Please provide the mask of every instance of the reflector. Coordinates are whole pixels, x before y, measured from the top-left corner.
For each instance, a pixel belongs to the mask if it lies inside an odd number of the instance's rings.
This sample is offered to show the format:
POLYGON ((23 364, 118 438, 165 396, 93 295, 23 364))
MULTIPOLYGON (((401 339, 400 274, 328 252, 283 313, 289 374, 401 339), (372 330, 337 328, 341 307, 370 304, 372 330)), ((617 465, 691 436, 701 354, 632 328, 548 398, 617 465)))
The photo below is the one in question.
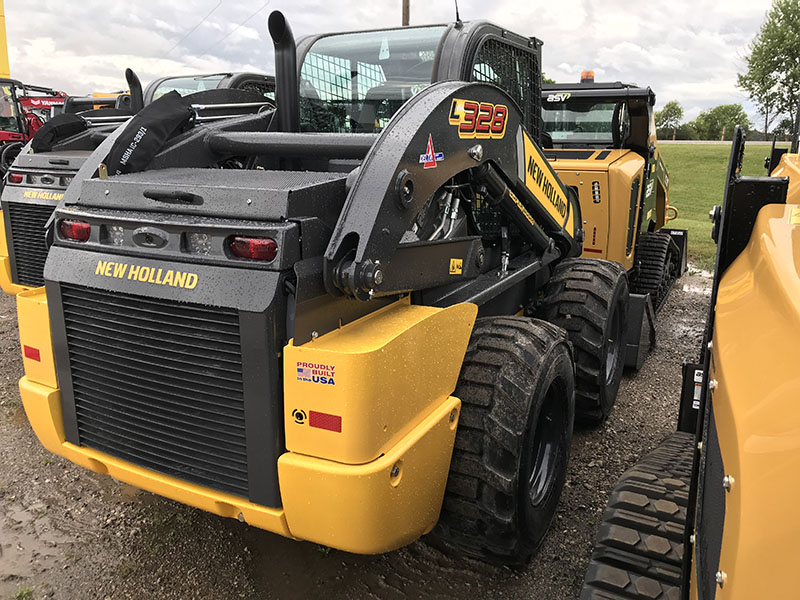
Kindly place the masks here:
POLYGON ((90 238, 91 227, 88 223, 81 221, 77 221, 62 219, 59 224, 59 231, 64 238, 76 241, 86 241, 90 238))

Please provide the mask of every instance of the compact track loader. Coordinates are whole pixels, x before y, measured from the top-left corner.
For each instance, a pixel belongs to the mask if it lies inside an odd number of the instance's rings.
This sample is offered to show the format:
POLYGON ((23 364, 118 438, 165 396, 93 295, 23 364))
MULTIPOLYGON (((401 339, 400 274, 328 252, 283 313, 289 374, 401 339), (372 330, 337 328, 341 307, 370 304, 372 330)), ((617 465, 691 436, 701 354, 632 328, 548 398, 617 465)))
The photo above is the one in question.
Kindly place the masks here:
POLYGON ((772 177, 741 177, 740 172, 744 148, 744 132, 737 127, 730 160, 724 205, 712 211, 714 238, 718 246, 710 310, 699 364, 684 364, 684 381, 677 432, 626 473, 611 492, 580 598, 611 600, 796 598, 798 593, 791 574, 797 566, 796 540, 800 532, 796 501, 800 488, 794 475, 800 467, 800 412, 796 409, 800 382, 795 364, 800 336, 800 278, 797 267, 800 254, 800 157, 797 153, 774 156, 772 177))
POLYGON ((274 82, 272 77, 253 73, 231 73, 193 77, 165 78, 155 80, 143 90, 137 76, 129 69, 126 74, 130 92, 112 97, 68 97, 64 104, 64 110, 19 152, 4 179, 5 185, 0 205, 0 287, 7 293, 12 294, 43 285, 43 271, 48 249, 44 229, 68 186, 95 149, 125 122, 157 98, 176 89, 185 96, 194 113, 192 119, 198 124, 216 121, 274 106, 274 82))
POLYGON ((26 373, 19 386, 29 420, 44 446, 74 462, 159 494, 283 535, 360 553, 386 552, 431 532, 459 551, 499 564, 525 563, 540 544, 552 519, 564 481, 574 418, 602 421, 614 402, 626 356, 627 275, 617 262, 579 258, 583 233, 578 198, 562 185, 539 148, 540 43, 484 22, 313 36, 296 44, 282 14, 268 18, 276 53, 276 109, 189 128, 156 145, 148 135, 164 122, 150 118, 160 98, 103 142, 82 167, 53 216, 54 237, 44 272, 46 288, 18 294, 19 323, 26 373))
POLYGON ((603 258, 620 262, 628 271, 631 290, 638 294, 650 294, 655 310, 663 305, 675 281, 686 269, 687 230, 667 229, 665 225, 677 216, 677 209, 669 203, 669 174, 658 149, 653 109, 656 97, 651 89, 620 83, 596 83, 592 81, 578 84, 547 84, 542 89, 545 153, 564 184, 572 187, 579 195, 586 234, 582 256, 603 258))

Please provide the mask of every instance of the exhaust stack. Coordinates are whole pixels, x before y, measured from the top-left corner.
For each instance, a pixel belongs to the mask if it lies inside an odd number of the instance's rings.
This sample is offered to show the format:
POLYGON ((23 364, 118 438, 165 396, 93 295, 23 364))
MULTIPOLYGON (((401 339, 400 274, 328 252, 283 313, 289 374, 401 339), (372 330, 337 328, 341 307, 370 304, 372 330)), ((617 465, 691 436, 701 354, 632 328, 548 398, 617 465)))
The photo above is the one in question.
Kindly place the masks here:
POLYGON ((126 68, 125 75, 127 82, 130 95, 130 107, 132 114, 138 113, 144 106, 142 85, 138 77, 132 69, 126 68))
POLYGON ((278 130, 284 132, 299 132, 299 110, 296 44, 290 27, 283 14, 279 11, 273 11, 268 18, 268 29, 274 45, 275 55, 275 63, 277 119, 278 130))

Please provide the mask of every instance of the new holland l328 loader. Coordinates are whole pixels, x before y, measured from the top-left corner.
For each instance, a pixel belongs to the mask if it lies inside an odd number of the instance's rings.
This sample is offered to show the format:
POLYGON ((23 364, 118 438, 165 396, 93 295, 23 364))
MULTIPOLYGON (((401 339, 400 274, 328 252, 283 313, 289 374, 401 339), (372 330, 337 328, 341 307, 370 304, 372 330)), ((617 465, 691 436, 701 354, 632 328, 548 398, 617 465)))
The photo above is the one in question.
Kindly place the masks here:
POLYGON ((83 466, 161 495, 283 535, 359 553, 387 552, 432 531, 452 547, 491 562, 515 564, 526 562, 547 533, 564 483, 574 417, 600 423, 612 408, 624 365, 637 350, 643 323, 631 323, 626 271, 616 262, 579 258, 583 233, 580 207, 574 194, 562 185, 540 149, 540 43, 484 22, 313 36, 296 45, 282 14, 275 12, 268 21, 276 52, 276 109, 175 131, 158 111, 172 101, 169 94, 145 108, 100 145, 84 165, 54 214, 52 243, 44 272, 46 287, 17 295, 26 376, 19 383, 25 411, 45 447, 83 466), (167 131, 163 145, 149 135, 167 131))

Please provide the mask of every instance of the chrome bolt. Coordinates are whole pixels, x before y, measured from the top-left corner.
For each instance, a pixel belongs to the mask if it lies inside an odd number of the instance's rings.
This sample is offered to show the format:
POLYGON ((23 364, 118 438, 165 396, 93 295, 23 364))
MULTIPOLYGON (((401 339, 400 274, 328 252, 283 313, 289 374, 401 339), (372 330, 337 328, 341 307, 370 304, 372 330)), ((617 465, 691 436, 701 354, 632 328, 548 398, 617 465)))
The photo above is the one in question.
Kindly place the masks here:
POLYGON ((313 331, 312 330, 311 335, 312 340, 316 340, 319 336, 319 334, 317 331, 313 331))
POLYGON ((246 204, 251 205, 252 203, 252 199, 248 198, 246 201, 246 204))
POLYGON ((730 491, 735 481, 733 476, 729 475, 723 476, 723 480, 722 484, 724 489, 728 492, 730 491))
POLYGON ((712 379, 712 380, 709 381, 708 386, 710 390, 713 390, 717 388, 718 384, 717 380, 712 379))
POLYGON ((727 575, 724 571, 720 570, 716 572, 715 576, 715 580, 721 589, 722 588, 727 580, 727 575))
POLYGON ((450 412, 449 419, 451 423, 455 421, 456 417, 456 411, 454 410, 450 412))
POLYGON ((240 522, 245 522, 245 519, 243 513, 240 512, 237 517, 240 522))
POLYGON ((707 345, 707 349, 710 351, 712 350, 713 346, 713 341, 709 341, 707 345))
POLYGON ((104 192, 105 195, 109 195, 109 193, 110 193, 108 189, 107 188, 104 192))
POLYGON ((691 534, 689 538, 690 544, 694 545, 696 539, 694 534, 691 534))
POLYGON ((373 280, 375 285, 379 285, 383 282, 384 278, 384 275, 381 269, 377 268, 376 268, 373 275, 373 280))
POLYGON ((697 449, 700 451, 702 451, 703 445, 702 441, 699 441, 697 444, 697 449))
POLYGON ((396 477, 399 475, 399 467, 396 465, 395 464, 392 468, 391 473, 391 477, 395 478, 396 477))
POLYGON ((482 145, 478 144, 469 148, 467 152, 470 157, 476 161, 479 162, 483 159, 483 150, 482 145))

